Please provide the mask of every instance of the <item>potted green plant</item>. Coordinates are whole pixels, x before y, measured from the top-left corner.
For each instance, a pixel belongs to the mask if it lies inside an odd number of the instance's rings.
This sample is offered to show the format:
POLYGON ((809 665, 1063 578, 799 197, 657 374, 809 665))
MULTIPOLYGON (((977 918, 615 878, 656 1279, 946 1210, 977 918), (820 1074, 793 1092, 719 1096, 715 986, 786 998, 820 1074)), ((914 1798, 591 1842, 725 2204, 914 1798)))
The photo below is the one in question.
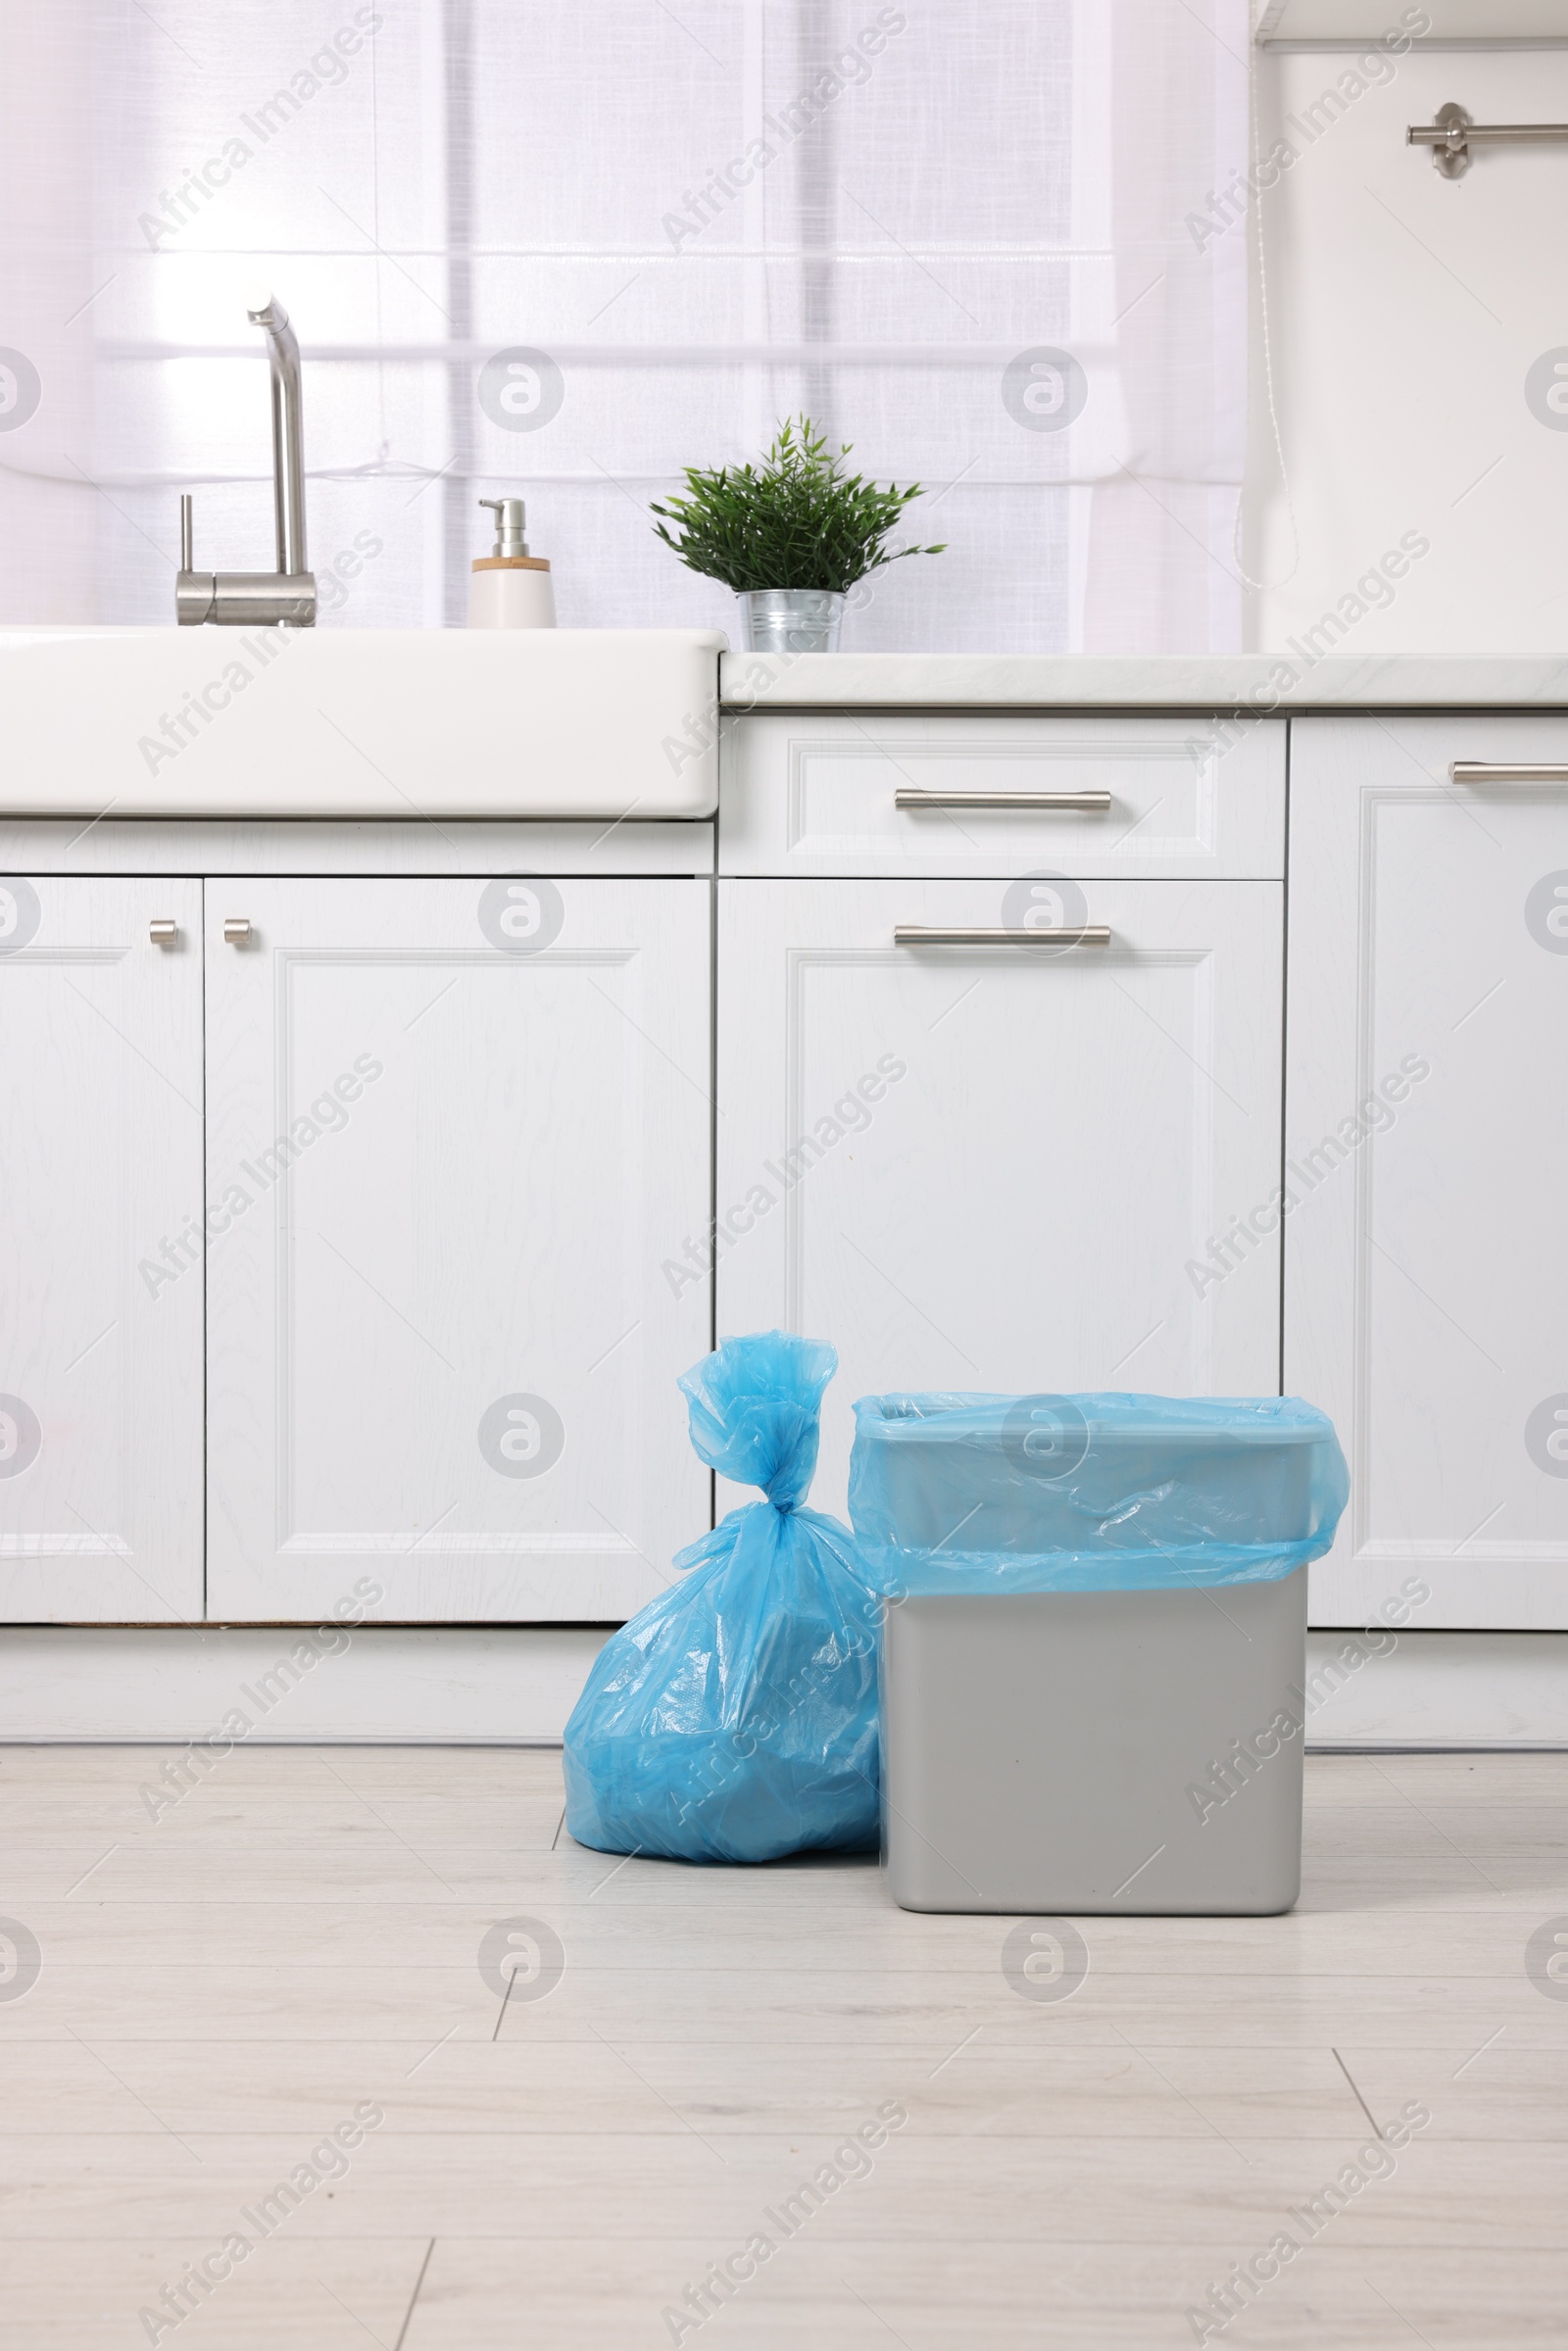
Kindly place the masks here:
POLYGON ((921 494, 921 485, 879 484, 844 468, 852 444, 833 455, 808 416, 783 421, 761 465, 684 470, 689 497, 651 507, 662 519, 657 532, 688 567, 730 586, 743 600, 750 649, 778 652, 836 651, 845 593, 876 568, 908 555, 942 553, 945 546, 890 548, 886 542, 909 504, 921 494))

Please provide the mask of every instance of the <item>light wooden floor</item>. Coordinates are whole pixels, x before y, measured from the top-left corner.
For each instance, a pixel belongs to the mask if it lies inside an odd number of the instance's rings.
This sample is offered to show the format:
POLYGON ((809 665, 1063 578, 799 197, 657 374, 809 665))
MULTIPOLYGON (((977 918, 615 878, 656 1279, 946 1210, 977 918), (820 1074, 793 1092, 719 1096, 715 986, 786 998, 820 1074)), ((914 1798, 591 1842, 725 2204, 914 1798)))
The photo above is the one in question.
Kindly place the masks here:
POLYGON ((680 2339, 709 2351, 935 2351, 935 2347, 1153 2351, 1199 2339, 1186 2313, 1370 2142, 1370 2127, 1418 2102, 1432 2121, 1212 2342, 1332 2351, 1497 2351, 1568 2340, 1568 2002, 1538 1989, 1524 1967, 1531 1933, 1568 1908, 1568 1756, 1309 1759, 1307 1889, 1297 1914, 1269 1921, 1085 1921, 1089 1979, 1056 2004, 1019 1997, 999 1965, 1009 1921, 901 1914, 869 1863, 702 1871, 584 1853, 562 1835, 560 1757, 523 1751, 241 1749, 155 1822, 138 1794, 164 1758, 149 1749, 0 1749, 0 1912, 36 1935, 42 1971, 22 1997, 0 1982, 0 2327, 19 2351, 145 2344, 138 2311, 239 2229, 257 2247, 162 2344, 260 2351, 655 2351, 686 2288, 760 2231, 778 2241, 770 2260, 680 2339), (497 1996, 478 1966, 486 1931, 521 1916, 555 1930, 566 1969, 547 1997, 497 1996), (268 2237, 240 2219, 363 2104, 385 2119, 268 2237), (889 2108, 908 2121, 789 2236, 764 2216, 889 2108))

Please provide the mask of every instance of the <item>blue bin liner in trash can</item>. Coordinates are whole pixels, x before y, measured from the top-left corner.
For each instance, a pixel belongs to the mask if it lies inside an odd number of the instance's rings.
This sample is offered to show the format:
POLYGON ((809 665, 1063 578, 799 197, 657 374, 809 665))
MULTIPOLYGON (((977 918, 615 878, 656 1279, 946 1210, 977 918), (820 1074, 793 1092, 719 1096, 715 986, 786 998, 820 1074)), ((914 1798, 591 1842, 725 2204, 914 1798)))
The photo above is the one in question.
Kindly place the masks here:
POLYGON ((858 1398, 848 1502, 865 1573, 878 1591, 888 1595, 1174 1589, 1280 1580, 1330 1549, 1349 1489, 1347 1466, 1330 1419, 1296 1397, 1187 1399, 1120 1393, 1016 1396, 947 1393, 858 1398))
POLYGON ((710 1862, 756 1863, 806 1850, 870 1851, 878 1848, 880 1798, 876 1634, 881 1602, 867 1589, 850 1532, 835 1520, 802 1506, 817 1460, 820 1397, 838 1363, 833 1347, 775 1331, 728 1341, 679 1381, 689 1400, 692 1441, 702 1460, 735 1482, 760 1486, 767 1499, 738 1508, 673 1561, 687 1574, 612 1636, 597 1658, 564 1734, 567 1828, 577 1842, 603 1850, 710 1862))

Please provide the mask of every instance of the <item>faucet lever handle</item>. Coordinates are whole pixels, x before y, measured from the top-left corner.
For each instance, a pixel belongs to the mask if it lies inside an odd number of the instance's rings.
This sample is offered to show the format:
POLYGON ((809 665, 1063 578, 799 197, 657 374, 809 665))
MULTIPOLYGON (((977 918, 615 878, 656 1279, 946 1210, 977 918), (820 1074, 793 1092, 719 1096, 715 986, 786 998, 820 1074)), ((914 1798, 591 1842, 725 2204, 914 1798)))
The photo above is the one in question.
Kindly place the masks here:
POLYGON ((187 572, 193 570, 193 503, 191 494, 183 493, 180 499, 180 568, 187 572))

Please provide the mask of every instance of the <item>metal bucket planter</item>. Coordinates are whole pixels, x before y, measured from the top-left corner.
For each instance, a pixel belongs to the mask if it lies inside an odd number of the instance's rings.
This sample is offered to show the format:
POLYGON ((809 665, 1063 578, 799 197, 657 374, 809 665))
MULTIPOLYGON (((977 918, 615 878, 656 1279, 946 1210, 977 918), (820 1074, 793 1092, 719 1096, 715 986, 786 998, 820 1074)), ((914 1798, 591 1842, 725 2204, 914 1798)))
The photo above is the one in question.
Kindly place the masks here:
POLYGON ((842 593, 806 590, 748 591, 740 596, 745 613, 748 650, 782 655, 837 651, 845 598, 842 593))

